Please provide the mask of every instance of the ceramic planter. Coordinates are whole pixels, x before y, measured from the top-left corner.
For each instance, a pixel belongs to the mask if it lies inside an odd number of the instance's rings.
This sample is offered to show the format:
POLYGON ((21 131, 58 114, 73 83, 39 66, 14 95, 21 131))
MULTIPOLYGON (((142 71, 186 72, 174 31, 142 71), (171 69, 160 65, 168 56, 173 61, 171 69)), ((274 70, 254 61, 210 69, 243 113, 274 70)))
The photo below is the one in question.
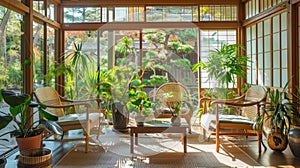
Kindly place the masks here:
POLYGON ((295 157, 300 157, 300 126, 295 126, 295 127, 291 129, 288 136, 289 138, 289 146, 292 152, 295 157))

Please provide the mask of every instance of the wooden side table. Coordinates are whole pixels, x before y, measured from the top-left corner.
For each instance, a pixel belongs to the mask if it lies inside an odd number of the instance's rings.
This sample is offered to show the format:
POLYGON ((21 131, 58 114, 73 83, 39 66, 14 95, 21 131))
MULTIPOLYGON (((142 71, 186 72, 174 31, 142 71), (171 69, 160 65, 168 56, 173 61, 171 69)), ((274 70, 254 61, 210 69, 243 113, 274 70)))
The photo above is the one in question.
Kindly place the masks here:
POLYGON ((141 133, 181 133, 182 135, 182 142, 184 151, 182 152, 186 153, 187 151, 187 126, 137 126, 139 127, 134 126, 130 126, 128 127, 130 130, 130 151, 133 155, 134 151, 134 145, 138 145, 138 134, 141 133))

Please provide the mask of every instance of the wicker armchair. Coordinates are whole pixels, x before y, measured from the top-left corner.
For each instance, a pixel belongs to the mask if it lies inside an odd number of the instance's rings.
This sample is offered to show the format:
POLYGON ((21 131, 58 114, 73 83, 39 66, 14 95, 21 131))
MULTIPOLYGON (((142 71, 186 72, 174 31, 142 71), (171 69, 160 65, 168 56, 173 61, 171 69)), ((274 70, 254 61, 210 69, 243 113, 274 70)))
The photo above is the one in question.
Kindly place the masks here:
POLYGON ((203 134, 205 139, 206 131, 209 131, 211 135, 216 135, 216 151, 219 152, 220 144, 220 136, 224 135, 227 136, 258 136, 258 149, 261 153, 261 143, 266 148, 262 141, 262 130, 255 128, 256 117, 260 116, 260 112, 261 106, 265 103, 267 95, 265 87, 254 85, 249 88, 245 94, 241 96, 234 99, 224 100, 212 100, 208 98, 204 98, 200 100, 200 104, 203 108, 201 119, 201 123, 203 134), (225 106, 228 107, 234 107, 234 112, 229 112, 225 110, 225 106))
POLYGON ((88 152, 88 148, 90 137, 90 132, 91 128, 96 127, 98 128, 98 132, 97 137, 100 133, 100 124, 103 120, 105 115, 105 111, 96 109, 91 109, 90 101, 95 101, 99 104, 102 100, 98 99, 78 101, 70 100, 65 99, 58 94, 56 90, 50 87, 45 87, 43 88, 38 88, 34 93, 35 99, 36 97, 37 102, 44 104, 47 108, 47 110, 57 115, 60 118, 57 122, 62 128, 65 133, 71 130, 83 129, 85 138, 62 139, 65 137, 63 135, 60 140, 60 141, 83 140, 86 142, 85 150, 86 154, 88 152), (83 110, 78 113, 66 115, 66 109, 73 108, 83 110))
POLYGON ((182 84, 178 83, 167 83, 162 85, 157 89, 155 94, 154 95, 154 101, 156 101, 160 102, 160 106, 158 106, 155 110, 155 114, 153 115, 157 118, 171 118, 172 114, 170 111, 170 107, 178 102, 184 102, 189 105, 180 108, 180 117, 184 118, 186 121, 188 125, 189 133, 191 133, 191 119, 193 115, 193 104, 191 100, 190 101, 190 96, 188 91, 182 84), (172 93, 173 97, 166 97, 165 94, 168 93, 172 93))

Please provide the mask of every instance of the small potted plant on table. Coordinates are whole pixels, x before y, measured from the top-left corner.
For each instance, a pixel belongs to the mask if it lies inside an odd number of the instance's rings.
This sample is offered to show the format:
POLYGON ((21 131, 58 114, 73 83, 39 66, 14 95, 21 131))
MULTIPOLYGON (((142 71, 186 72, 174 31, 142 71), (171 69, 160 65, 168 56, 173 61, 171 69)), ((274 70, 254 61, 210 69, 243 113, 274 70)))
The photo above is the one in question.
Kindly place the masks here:
POLYGON ((133 106, 138 112, 136 118, 137 126, 143 126, 145 117, 142 114, 142 109, 151 107, 151 103, 147 95, 147 93, 142 90, 143 86, 144 86, 138 76, 135 77, 135 78, 130 84, 131 89, 129 91, 129 95, 130 101, 128 102, 128 106, 133 106))

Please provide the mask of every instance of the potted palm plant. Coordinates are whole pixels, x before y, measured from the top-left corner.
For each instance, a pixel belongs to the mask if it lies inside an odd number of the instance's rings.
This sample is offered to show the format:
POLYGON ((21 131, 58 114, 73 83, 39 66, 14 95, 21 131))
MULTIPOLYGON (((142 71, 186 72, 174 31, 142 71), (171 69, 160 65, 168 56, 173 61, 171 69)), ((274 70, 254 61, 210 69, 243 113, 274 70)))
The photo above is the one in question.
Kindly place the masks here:
POLYGON ((275 151, 279 151, 279 152, 283 151, 287 148, 288 142, 288 135, 291 127, 292 119, 292 115, 298 115, 297 105, 291 101, 293 100, 289 96, 287 91, 289 81, 285 85, 282 90, 278 89, 268 89, 267 92, 270 100, 269 104, 266 104, 263 108, 263 112, 257 120, 257 124, 259 125, 259 129, 261 129, 265 131, 267 135, 267 139, 269 147, 275 151))
POLYGON ((55 121, 57 121, 58 117, 45 110, 45 106, 31 101, 30 95, 26 94, 21 94, 8 90, 1 90, 1 94, 4 100, 9 106, 9 113, 6 113, 0 110, 1 115, 0 116, 0 130, 3 130, 8 125, 13 122, 14 124, 14 129, 7 132, 1 134, 0 137, 10 134, 11 136, 16 137, 17 144, 20 151, 21 151, 33 148, 41 148, 41 143, 42 133, 46 130, 62 136, 63 132, 61 128, 55 121), (30 124, 30 121, 33 117, 35 113, 38 113, 43 117, 36 121, 32 124, 30 124), (34 108, 38 108, 33 114, 29 115, 28 114, 29 107, 34 108), (36 143, 32 143, 35 141, 36 143))

